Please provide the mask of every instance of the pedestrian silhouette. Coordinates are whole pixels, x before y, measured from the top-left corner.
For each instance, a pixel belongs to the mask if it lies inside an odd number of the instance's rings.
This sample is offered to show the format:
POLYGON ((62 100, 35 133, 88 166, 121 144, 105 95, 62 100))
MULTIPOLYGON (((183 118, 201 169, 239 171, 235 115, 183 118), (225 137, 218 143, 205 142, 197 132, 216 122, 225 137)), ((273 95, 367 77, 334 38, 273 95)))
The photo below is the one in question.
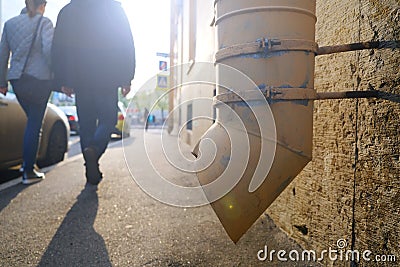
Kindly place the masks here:
POLYGON ((46 0, 25 0, 26 8, 22 10, 21 14, 7 21, 4 26, 0 47, 0 93, 6 94, 8 90, 8 80, 11 84, 19 102, 27 117, 27 122, 24 135, 23 156, 23 175, 22 184, 29 184, 40 181, 44 178, 44 174, 39 172, 34 169, 39 143, 40 133, 41 127, 52 85, 51 81, 50 58, 51 47, 54 30, 51 20, 43 16, 46 4, 46 0), (9 72, 7 69, 11 54, 10 67, 9 72))
POLYGON ((129 23, 125 13, 119 2, 112 0, 87 0, 83 1, 73 0, 59 12, 55 30, 52 51, 52 64, 57 86, 68 95, 75 93, 76 97, 77 112, 80 120, 80 127, 81 147, 85 161, 87 182, 96 185, 100 182, 103 176, 99 168, 99 160, 105 151, 117 121, 118 88, 122 86, 122 93, 124 97, 130 92, 131 82, 135 73, 135 48, 129 23))
POLYGON ((147 108, 145 108, 144 113, 144 117, 143 117, 145 125, 145 129, 146 131, 148 130, 149 120, 149 112, 147 108))

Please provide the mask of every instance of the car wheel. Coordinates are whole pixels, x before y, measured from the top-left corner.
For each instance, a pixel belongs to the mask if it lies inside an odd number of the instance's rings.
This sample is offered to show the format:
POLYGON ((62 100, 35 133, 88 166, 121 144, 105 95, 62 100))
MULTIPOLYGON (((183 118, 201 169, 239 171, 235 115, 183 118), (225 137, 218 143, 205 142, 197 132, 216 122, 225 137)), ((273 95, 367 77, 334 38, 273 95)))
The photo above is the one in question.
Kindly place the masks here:
POLYGON ((65 128, 61 123, 55 123, 50 133, 46 154, 44 159, 37 162, 38 166, 41 168, 49 166, 58 163, 64 159, 64 154, 66 153, 68 144, 68 139, 65 128))

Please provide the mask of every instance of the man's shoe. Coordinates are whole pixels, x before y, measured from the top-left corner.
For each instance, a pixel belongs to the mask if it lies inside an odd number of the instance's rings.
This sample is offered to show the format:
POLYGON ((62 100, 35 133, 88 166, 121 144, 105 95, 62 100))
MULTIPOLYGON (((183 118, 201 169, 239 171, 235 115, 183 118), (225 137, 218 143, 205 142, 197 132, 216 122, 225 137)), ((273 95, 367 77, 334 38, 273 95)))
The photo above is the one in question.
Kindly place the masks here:
POLYGON ((102 179, 102 174, 99 169, 98 159, 99 159, 98 153, 95 148, 91 147, 88 147, 84 149, 83 154, 84 160, 85 158, 86 174, 87 182, 93 185, 98 185, 102 179))
POLYGON ((27 185, 42 181, 45 177, 44 173, 38 172, 35 170, 31 170, 33 171, 25 171, 23 172, 22 183, 26 185, 27 185))

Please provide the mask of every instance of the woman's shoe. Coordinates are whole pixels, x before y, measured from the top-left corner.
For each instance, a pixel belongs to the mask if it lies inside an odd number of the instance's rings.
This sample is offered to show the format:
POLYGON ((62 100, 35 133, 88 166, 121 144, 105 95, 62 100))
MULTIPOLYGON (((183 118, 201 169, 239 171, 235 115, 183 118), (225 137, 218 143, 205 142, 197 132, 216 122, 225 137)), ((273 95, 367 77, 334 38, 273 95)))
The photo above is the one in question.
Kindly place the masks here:
POLYGON ((46 178, 45 177, 44 173, 38 172, 36 170, 33 170, 29 171, 25 171, 23 172, 22 183, 26 185, 27 185, 38 182, 39 182, 46 178))

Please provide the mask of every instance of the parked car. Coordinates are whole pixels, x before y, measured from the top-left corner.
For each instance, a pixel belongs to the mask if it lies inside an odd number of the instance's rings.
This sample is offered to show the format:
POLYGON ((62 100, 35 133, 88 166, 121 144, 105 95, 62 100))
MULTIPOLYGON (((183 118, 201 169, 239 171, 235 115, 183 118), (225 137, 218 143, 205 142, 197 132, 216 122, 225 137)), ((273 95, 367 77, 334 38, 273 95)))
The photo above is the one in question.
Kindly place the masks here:
POLYGON ((78 117, 77 113, 76 106, 59 106, 60 109, 64 112, 68 119, 68 122, 70 127, 71 133, 78 134, 79 134, 79 128, 78 117))
POLYGON ((131 128, 130 124, 131 120, 130 119, 126 119, 127 117, 127 115, 125 107, 123 103, 122 102, 118 102, 118 119, 117 123, 115 127, 115 131, 112 134, 112 138, 122 138, 129 137, 130 135, 130 128, 131 128))
MULTIPOLYGON (((123 103, 122 102, 118 102, 118 120, 114 130, 111 137, 116 139, 124 137, 129 137, 130 135, 130 120, 126 120, 127 115, 126 110, 123 103)), ((59 106, 59 107, 65 114, 67 116, 71 131, 71 133, 79 134, 79 121, 77 113, 76 106, 59 106)))
MULTIPOLYGON (((5 96, 0 93, 0 169, 5 169, 22 163, 23 139, 24 131, 26 123, 26 116, 18 102, 14 93, 10 92, 5 96)), ((52 104, 48 104, 42 127, 42 133, 38 152, 37 165, 41 168, 55 164, 63 160, 64 156, 68 149, 68 139, 70 130, 67 118, 62 111, 52 104)))

